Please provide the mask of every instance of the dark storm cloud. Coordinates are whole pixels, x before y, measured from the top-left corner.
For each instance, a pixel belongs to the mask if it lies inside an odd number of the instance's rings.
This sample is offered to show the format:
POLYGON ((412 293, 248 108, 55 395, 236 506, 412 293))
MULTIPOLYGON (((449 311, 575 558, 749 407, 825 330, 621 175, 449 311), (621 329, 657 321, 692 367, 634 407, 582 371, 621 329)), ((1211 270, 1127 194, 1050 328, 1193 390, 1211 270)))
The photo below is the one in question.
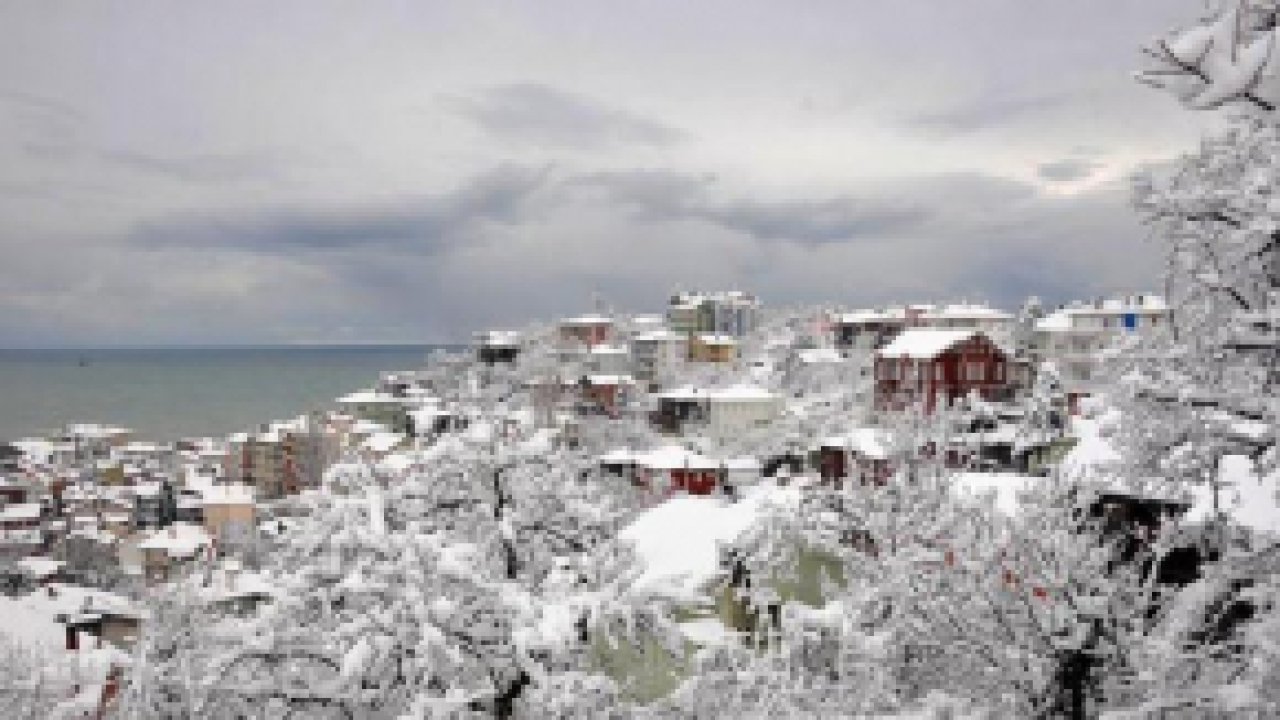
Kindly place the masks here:
POLYGON ((375 207, 335 208, 274 208, 244 212, 202 211, 179 213, 141 223, 131 237, 135 244, 153 248, 176 247, 231 248, 263 253, 287 253, 303 250, 336 250, 374 247, 439 252, 461 240, 459 232, 484 221, 510 223, 518 220, 531 195, 545 183, 546 169, 504 166, 483 174, 453 192, 440 196, 419 198, 375 207))
POLYGON ((782 242, 810 246, 887 236, 920 226, 931 214, 920 205, 909 205, 842 196, 788 201, 759 198, 719 199, 715 197, 716 175, 657 170, 634 170, 589 174, 574 178, 569 184, 600 193, 610 201, 631 209, 637 218, 648 221, 691 219, 704 221, 757 240, 782 242))
POLYGON ((685 137, 681 131, 658 122, 621 110, 587 97, 532 83, 521 83, 493 87, 471 96, 447 98, 448 104, 489 133, 518 141, 570 146, 597 146, 615 144, 671 145, 685 137))
POLYGON ((1080 158, 1069 158, 1040 164, 1037 169, 1038 176, 1044 180, 1054 182, 1070 182, 1085 179, 1093 175, 1102 165, 1096 161, 1080 158))

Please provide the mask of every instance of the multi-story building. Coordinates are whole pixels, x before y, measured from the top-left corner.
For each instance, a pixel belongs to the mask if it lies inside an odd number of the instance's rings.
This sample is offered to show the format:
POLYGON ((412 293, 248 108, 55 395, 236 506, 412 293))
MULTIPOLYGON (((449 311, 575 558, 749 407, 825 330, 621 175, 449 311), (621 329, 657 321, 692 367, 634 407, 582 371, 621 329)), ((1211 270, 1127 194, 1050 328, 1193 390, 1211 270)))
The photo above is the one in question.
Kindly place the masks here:
POLYGON ((673 331, 687 335, 700 333, 729 335, 735 337, 741 337, 753 331, 758 326, 761 303, 756 296, 737 290, 709 293, 676 293, 670 300, 667 311, 667 324, 673 331))
MULTIPOLYGON (((229 438, 229 451, 225 467, 227 479, 233 483, 241 483, 252 486, 260 499, 272 500, 296 493, 302 488, 319 486, 325 469, 336 460, 338 449, 338 436, 316 416, 305 415, 289 422, 275 423, 262 427, 257 433, 239 433, 229 438)), ((407 415, 404 424, 408 423, 407 415)))
POLYGON ((644 382, 654 382, 680 367, 688 357, 688 342, 686 336, 665 328, 638 334, 631 340, 634 375, 637 380, 644 382))
POLYGON ((1072 304, 1047 315, 1036 323, 1030 351, 1035 361, 1053 363, 1073 413, 1080 399, 1097 391, 1106 377, 1107 352, 1125 338, 1159 332, 1171 327, 1172 314, 1163 297, 1156 295, 1134 295, 1072 304))

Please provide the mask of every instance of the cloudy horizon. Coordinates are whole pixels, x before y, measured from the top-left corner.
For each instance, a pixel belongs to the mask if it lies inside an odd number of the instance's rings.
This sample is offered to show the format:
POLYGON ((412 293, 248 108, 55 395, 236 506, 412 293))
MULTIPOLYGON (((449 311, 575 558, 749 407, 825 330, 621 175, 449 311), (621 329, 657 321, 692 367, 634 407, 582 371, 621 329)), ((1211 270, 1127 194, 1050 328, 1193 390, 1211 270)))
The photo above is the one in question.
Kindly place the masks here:
POLYGON ((1201 0, 1081 0, 1066 5, 1007 0, 885 2, 660 2, 620 5, 568 0, 548 3, 312 2, 180 4, 18 3, 0 12, 0 243, 0 347, 459 342, 481 327, 510 327, 589 309, 596 293, 618 309, 655 312, 673 289, 746 289, 773 306, 820 302, 854 307, 904 301, 983 300, 1013 308, 1031 293, 1051 302, 1159 288, 1159 253, 1128 206, 1131 173, 1193 150, 1210 120, 1133 81, 1141 44, 1193 15, 1201 0))

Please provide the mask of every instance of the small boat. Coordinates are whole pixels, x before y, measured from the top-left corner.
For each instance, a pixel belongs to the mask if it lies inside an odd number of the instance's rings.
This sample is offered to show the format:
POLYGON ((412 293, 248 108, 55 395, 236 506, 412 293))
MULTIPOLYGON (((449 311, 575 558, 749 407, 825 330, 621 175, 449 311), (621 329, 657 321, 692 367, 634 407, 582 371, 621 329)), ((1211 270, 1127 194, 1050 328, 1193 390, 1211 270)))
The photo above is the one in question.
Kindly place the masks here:
POLYGON ((77 364, 80 367, 88 367, 89 363, 88 359, 84 357, 79 357, 77 364))

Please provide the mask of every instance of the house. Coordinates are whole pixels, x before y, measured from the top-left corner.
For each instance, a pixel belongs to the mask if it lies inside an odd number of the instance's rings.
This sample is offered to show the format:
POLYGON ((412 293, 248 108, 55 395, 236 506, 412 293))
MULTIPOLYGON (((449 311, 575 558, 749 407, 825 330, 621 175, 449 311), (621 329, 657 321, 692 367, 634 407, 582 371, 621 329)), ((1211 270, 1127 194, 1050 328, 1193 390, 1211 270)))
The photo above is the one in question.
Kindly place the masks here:
POLYGON ((665 494, 685 492, 691 495, 711 495, 723 484, 728 468, 728 463, 708 457, 687 449, 676 446, 667 446, 650 451, 634 452, 627 450, 616 450, 598 459, 602 469, 611 474, 628 478, 633 484, 665 494))
POLYGON ((164 527, 176 519, 176 503, 173 485, 166 477, 137 483, 131 489, 134 500, 132 520, 134 526, 140 528, 155 528, 164 527))
POLYGON ((409 414, 412 410, 432 404, 431 400, 424 398, 410 398, 405 394, 398 395, 378 389, 365 389, 337 398, 337 403, 344 413, 348 414, 359 420, 365 420, 382 424, 395 432, 408 433, 410 424, 409 414))
POLYGON ((924 307, 914 318, 914 326, 926 328, 978 330, 992 338, 1003 338, 1012 330, 1015 320, 1013 315, 1001 310, 985 305, 960 303, 934 307, 930 306, 924 307))
POLYGON ((1077 303, 1061 308, 1037 321, 1033 330, 1030 351, 1035 361, 1052 363, 1058 374, 1072 414, 1078 413, 1079 401, 1097 391, 1104 382, 1108 352, 1125 339, 1164 331, 1172 325, 1172 312, 1162 296, 1149 294, 1102 299, 1089 303, 1077 303))
POLYGON ((209 556, 213 548, 213 539, 200 524, 174 523, 165 528, 157 530, 136 545, 142 556, 143 575, 148 584, 152 585, 169 581, 198 560, 209 556))
POLYGON ((738 342, 736 338, 730 335, 712 334, 696 334, 689 341, 689 360, 696 362, 723 363, 731 363, 737 358, 738 350, 738 342))
POLYGON ((38 503, 8 504, 0 508, 0 558, 17 559, 40 554, 46 549, 48 539, 46 535, 44 507, 38 503))
POLYGON ((914 328, 904 331, 886 346, 874 352, 875 407, 880 410, 900 410, 917 403, 928 413, 939 407, 947 407, 973 392, 986 401, 1012 399, 1014 386, 1010 374, 1007 353, 982 332, 973 330, 943 330, 914 328))
POLYGON ((860 485, 884 485, 892 475, 893 470, 889 461, 889 437, 884 430, 876 428, 858 428, 845 435, 825 438, 818 443, 818 469, 822 481, 840 488, 846 479, 856 480, 860 485))
POLYGON ((22 450, 13 444, 8 442, 0 442, 0 473, 17 473, 20 469, 20 465, 25 456, 22 450))
POLYGON ((430 438, 466 428, 468 424, 468 418, 461 409, 435 406, 418 409, 410 412, 410 420, 411 436, 417 438, 430 438))
POLYGON ((601 344, 590 348, 585 358, 586 367, 591 372, 602 374, 617 374, 630 372, 630 352, 628 347, 624 345, 601 344))
POLYGON ((662 431, 676 433, 692 428, 721 438, 766 425, 781 414, 783 407, 783 398, 762 388, 752 386, 740 385, 718 389, 677 388, 656 395, 657 408, 652 421, 662 431))
POLYGON ((614 336, 614 322, 611 318, 600 315, 585 315, 561 320, 558 327, 559 338, 562 344, 571 347, 592 347, 609 342, 614 336))
POLYGON ((907 308, 891 308, 880 310, 871 309, 839 314, 832 319, 831 325, 836 345, 840 349, 870 351, 884 347, 909 325, 907 308))
POLYGON ((615 416, 622 406, 626 405, 634 391, 635 381, 630 375, 610 375, 593 374, 584 377, 580 385, 584 405, 591 410, 615 416))
POLYGON ((488 330, 477 334, 475 346, 477 360, 487 365, 504 364, 514 363, 518 357, 521 346, 521 338, 519 332, 511 331, 488 330))
POLYGON ((208 487, 203 489, 201 500, 201 525, 207 535, 211 538, 215 548, 220 554, 227 549, 234 549, 237 543, 247 538, 256 526, 256 507, 252 487, 245 485, 222 484, 208 487))
POLYGON ((0 475, 0 506, 8 504, 23 504, 34 500, 35 489, 30 482, 22 479, 16 474, 10 475, 0 475))
POLYGON ((46 592, 61 600, 56 606, 65 609, 55 615, 55 620, 65 626, 65 649, 74 652, 101 646, 105 642, 120 650, 130 650, 136 642, 144 615, 128 598, 112 593, 86 588, 54 584, 47 587, 46 592), (92 642, 85 642, 84 637, 93 637, 92 642))
POLYGON ((60 439, 74 446, 76 461, 105 459, 112 456, 113 450, 128 443, 133 434, 132 430, 125 428, 93 424, 73 424, 67 426, 60 439))

